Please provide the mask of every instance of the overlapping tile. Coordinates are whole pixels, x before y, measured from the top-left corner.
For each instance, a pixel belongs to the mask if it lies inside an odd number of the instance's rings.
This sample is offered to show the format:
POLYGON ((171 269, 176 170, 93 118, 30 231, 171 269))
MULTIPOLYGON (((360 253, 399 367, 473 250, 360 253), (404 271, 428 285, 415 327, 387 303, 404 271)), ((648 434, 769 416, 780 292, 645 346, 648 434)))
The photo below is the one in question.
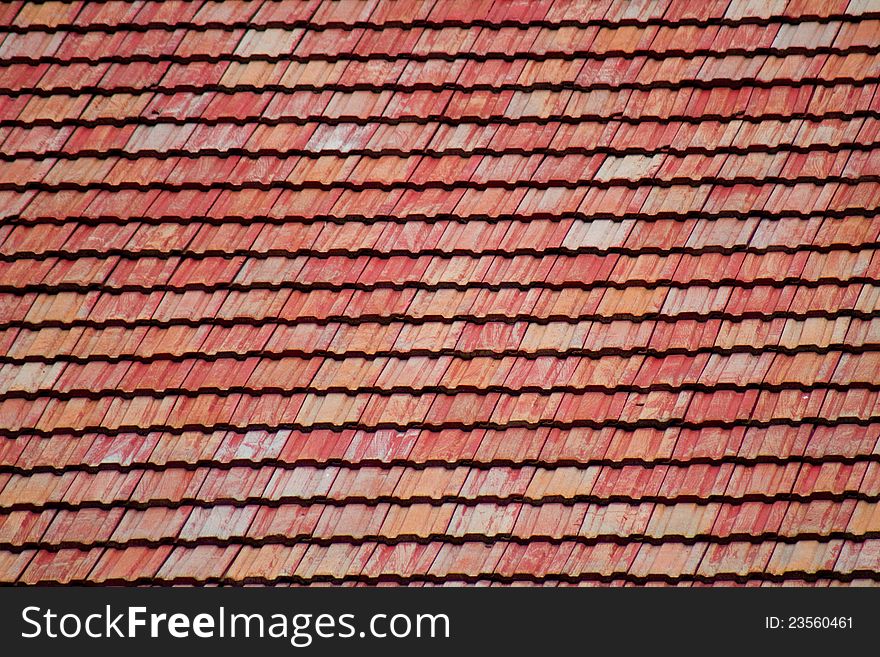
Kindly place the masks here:
POLYGON ((575 585, 859 585, 880 583, 880 255, 880 7, 859 1, 577 2, 161 2, 8 2, 0 16, 0 582, 575 585))

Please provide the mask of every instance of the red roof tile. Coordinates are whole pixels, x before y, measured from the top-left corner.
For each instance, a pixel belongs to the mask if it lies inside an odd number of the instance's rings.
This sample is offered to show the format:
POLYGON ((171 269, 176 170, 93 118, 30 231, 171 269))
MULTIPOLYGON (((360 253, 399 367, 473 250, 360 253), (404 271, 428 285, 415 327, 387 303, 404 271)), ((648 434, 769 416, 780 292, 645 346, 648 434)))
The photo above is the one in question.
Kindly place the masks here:
POLYGON ((880 580, 880 318, 878 12, 848 1, 480 2, 108 2, 7 3, 0 12, 0 582, 388 584, 877 584, 880 580))

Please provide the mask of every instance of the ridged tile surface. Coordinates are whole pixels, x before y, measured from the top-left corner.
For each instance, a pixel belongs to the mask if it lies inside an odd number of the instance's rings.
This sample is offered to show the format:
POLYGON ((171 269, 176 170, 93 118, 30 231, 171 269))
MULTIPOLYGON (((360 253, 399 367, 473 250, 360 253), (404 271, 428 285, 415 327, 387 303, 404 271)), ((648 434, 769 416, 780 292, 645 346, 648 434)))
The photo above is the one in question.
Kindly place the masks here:
POLYGON ((562 1, 105 1, 95 2, 11 2, 0 7, 0 579, 1 583, 461 585, 868 585, 880 582, 880 4, 872 0, 562 1))

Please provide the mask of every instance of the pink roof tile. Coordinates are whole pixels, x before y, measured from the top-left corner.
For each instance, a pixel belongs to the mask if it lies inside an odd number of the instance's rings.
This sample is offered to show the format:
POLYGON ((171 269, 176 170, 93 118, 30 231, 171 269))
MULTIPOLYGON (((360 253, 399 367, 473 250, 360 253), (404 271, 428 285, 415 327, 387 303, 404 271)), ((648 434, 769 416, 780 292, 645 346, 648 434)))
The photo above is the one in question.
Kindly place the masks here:
POLYGON ((0 8, 0 209, 0 582, 387 584, 877 584, 880 568, 880 389, 878 109, 878 14, 860 3, 738 0, 639 2, 347 2, 11 3, 0 8))

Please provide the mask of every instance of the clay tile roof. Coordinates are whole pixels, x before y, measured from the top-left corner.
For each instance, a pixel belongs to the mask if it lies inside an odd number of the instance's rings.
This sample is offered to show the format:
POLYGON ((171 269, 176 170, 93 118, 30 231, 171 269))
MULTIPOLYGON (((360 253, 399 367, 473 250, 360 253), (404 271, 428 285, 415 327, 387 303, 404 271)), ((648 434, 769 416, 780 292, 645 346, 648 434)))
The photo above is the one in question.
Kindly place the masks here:
POLYGON ((858 1, 578 2, 568 1, 186 2, 106 0, 99 2, 7 3, 0 13, 0 582, 213 583, 765 583, 879 583, 880 575, 880 5, 858 1))

